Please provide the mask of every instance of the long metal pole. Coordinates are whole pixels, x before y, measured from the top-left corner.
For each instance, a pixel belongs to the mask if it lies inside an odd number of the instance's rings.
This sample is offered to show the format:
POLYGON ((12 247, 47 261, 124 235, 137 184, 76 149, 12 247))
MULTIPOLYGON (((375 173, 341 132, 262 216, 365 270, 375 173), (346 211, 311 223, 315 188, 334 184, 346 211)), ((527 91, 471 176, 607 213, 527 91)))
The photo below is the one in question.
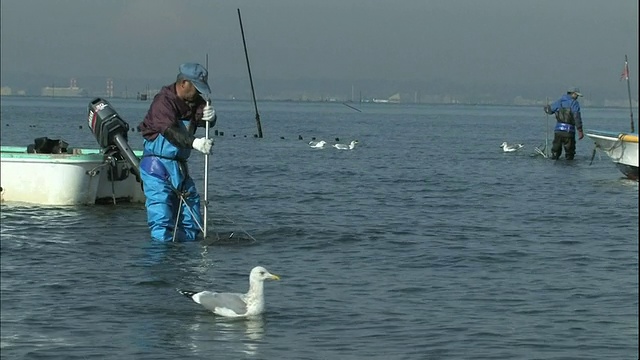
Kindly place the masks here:
POLYGON ((625 74, 627 84, 630 113, 630 120, 631 132, 635 132, 634 125, 632 106, 632 103, 630 87, 630 81, 629 77, 630 77, 628 66, 628 59, 626 53, 625 56, 625 67, 623 71, 624 76, 625 74))
MULTIPOLYGON (((204 167, 204 183, 203 220, 203 236, 206 240, 207 235, 207 231, 208 225, 207 221, 208 217, 208 181, 209 155, 208 152, 205 156, 204 167)), ((205 137, 208 141, 209 137, 209 124, 208 120, 205 124, 205 137)), ((205 67, 208 72, 208 53, 206 53, 205 67)), ((210 104, 210 100, 208 95, 206 101, 209 106, 210 104)))
POLYGON ((244 32, 241 17, 240 9, 238 8, 237 10, 242 37, 245 55, 248 71, 250 82, 252 95, 255 111, 255 116, 258 132, 258 138, 262 138, 263 136, 260 119, 260 115, 259 115, 256 101, 254 87, 250 67, 248 54, 246 44, 244 32))
MULTIPOLYGON (((209 159, 209 155, 205 153, 204 176, 204 198, 203 205, 204 203, 203 220, 203 236, 206 240, 207 235, 207 231, 208 225, 207 226, 208 210, 208 177, 209 159)), ((208 141, 209 138, 209 122, 207 121, 205 125, 205 136, 208 141)), ((206 102, 209 104, 209 101, 206 102)))
MULTIPOLYGON (((545 145, 545 157, 549 158, 550 153, 548 145, 549 131, 549 125, 548 127, 549 119, 549 114, 546 114, 546 126, 545 145)), ((547 96, 546 100, 546 104, 549 105, 549 99, 547 96)))

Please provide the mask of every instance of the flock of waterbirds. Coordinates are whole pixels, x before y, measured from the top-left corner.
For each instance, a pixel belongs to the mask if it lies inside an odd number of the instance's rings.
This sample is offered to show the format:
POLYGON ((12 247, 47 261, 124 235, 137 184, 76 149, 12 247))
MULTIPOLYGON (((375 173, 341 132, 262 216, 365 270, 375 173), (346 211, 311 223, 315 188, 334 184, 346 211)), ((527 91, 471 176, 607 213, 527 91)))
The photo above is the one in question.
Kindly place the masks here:
MULTIPOLYGON (((358 140, 352 140, 349 144, 339 143, 334 143, 330 146, 339 150, 353 150, 358 142, 358 140)), ((321 149, 328 145, 328 143, 324 140, 313 140, 308 143, 311 148, 321 149)))

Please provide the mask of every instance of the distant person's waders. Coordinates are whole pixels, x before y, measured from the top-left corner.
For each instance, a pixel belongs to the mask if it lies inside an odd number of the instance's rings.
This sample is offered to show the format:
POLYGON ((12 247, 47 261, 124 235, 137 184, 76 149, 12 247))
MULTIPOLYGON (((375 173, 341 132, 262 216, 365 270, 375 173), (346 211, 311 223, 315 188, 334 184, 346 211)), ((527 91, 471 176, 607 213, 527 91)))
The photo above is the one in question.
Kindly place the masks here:
POLYGON ((570 109, 566 108, 560 108, 556 113, 556 118, 557 122, 554 131, 554 139, 552 145, 552 159, 556 160, 561 156, 563 147, 565 151, 565 158, 568 160, 573 160, 575 155, 576 146, 575 133, 576 130, 575 125, 575 121, 570 109))

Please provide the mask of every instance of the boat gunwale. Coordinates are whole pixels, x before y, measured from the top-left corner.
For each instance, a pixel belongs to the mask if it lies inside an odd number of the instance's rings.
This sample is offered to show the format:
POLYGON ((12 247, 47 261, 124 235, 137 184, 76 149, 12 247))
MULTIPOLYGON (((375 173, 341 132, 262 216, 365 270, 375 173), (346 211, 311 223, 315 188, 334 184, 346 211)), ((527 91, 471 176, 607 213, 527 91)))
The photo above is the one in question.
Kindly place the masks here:
MULTIPOLYGON (((69 152, 63 153, 27 153, 27 147, 13 146, 1 146, 0 151, 0 159, 4 162, 44 163, 51 163, 60 164, 71 163, 75 164, 84 163, 103 163, 108 157, 100 149, 80 148, 68 148, 69 152)), ((136 156, 141 157, 143 152, 139 150, 133 150, 136 156)))
POLYGON ((622 132, 599 130, 586 130, 584 135, 590 136, 588 137, 614 141, 620 141, 634 143, 638 143, 638 134, 629 132, 622 132))

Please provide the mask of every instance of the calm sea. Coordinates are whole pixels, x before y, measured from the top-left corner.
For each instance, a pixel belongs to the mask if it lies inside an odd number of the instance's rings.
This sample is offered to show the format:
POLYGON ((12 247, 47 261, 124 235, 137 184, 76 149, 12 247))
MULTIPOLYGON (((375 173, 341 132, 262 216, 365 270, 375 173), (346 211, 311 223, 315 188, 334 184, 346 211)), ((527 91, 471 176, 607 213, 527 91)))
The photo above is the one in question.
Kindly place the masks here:
MULTIPOLYGON (((160 244, 150 241, 143 205, 40 207, 4 203, 1 208, 1 355, 3 359, 597 359, 636 359, 638 355, 638 182, 625 180, 605 154, 597 154, 590 166, 593 143, 587 138, 578 142, 576 161, 568 163, 532 156, 534 147, 543 145, 552 123, 538 107, 458 106, 354 104, 361 113, 339 103, 258 103, 265 138, 258 139, 252 102, 217 102, 218 129, 208 177, 210 239, 203 243, 160 244), (262 265, 283 279, 265 284, 267 311, 260 319, 230 320, 214 316, 174 290, 178 288, 245 292, 251 267, 262 265), (313 137, 333 142, 360 141, 355 150, 312 149, 306 144, 313 137), (524 143, 523 151, 506 154, 498 147, 503 141, 524 143)), ((1 107, 1 145, 27 145, 40 136, 63 139, 76 148, 98 146, 86 125, 88 99, 2 98, 1 107)), ((626 131, 629 126, 629 110, 585 108, 582 113, 587 128, 626 131)), ((116 99, 111 102, 133 128, 141 121, 150 102, 116 99)), ((193 178, 202 190, 204 157, 195 153, 190 161, 193 178)), ((141 148, 141 134, 132 131, 128 137, 133 148, 141 148)))

